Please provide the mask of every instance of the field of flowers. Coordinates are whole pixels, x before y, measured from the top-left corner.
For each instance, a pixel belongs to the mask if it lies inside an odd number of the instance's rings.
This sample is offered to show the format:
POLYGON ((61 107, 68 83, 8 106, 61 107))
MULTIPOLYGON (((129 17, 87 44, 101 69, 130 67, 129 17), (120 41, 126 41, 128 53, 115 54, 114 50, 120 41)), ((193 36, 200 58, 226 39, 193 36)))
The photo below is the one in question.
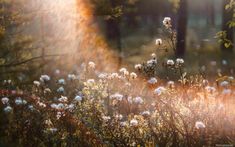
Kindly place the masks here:
MULTIPOLYGON (((233 75, 221 75, 213 81, 205 79, 203 74, 194 75, 190 75, 184 71, 185 60, 181 58, 171 59, 164 61, 157 61, 157 52, 151 54, 151 59, 144 63, 134 65, 135 71, 130 71, 126 68, 122 68, 118 71, 110 72, 103 72, 96 68, 99 65, 91 61, 82 63, 73 71, 64 71, 57 69, 47 74, 42 75, 30 85, 28 89, 19 88, 10 80, 5 80, 4 85, 5 89, 0 91, 1 100, 0 107, 0 146, 20 146, 24 147, 37 146, 77 146, 81 147, 98 146, 140 146, 153 147, 157 146, 188 147, 231 145, 235 145, 235 81, 233 75), (165 79, 158 78, 158 69, 161 65, 166 71, 165 79), (174 75, 174 81, 169 78, 168 73, 174 75)), ((170 43, 166 46, 163 39, 156 39, 157 51, 165 51, 170 47, 174 51, 176 33, 171 27, 171 18, 165 18, 163 22, 167 36, 169 37, 170 43)))

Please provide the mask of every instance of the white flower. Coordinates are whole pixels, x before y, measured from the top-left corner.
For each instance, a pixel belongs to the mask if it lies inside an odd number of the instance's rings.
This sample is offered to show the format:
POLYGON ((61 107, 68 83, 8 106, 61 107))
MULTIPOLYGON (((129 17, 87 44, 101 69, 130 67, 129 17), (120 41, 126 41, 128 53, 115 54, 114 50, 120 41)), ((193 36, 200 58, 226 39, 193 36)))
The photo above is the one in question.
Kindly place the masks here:
POLYGON ((118 78, 119 77, 118 73, 111 73, 110 77, 111 79, 118 78))
POLYGON ((156 84, 158 82, 156 78, 153 77, 149 79, 148 82, 150 84, 156 84))
POLYGON ((152 58, 156 58, 156 54, 154 53, 152 53, 151 56, 152 58))
POLYGON ((42 102, 39 102, 37 103, 40 107, 45 108, 46 106, 47 105, 42 102))
POLYGON ((98 76, 98 78, 103 79, 105 79, 109 76, 105 73, 100 73, 98 76))
POLYGON ((167 85, 172 87, 174 85, 174 81, 168 81, 167 85))
POLYGON ((127 69, 126 68, 122 68, 118 71, 122 73, 123 73, 127 71, 127 69))
POLYGON ((78 102, 82 101, 82 97, 77 95, 74 99, 74 100, 78 102))
POLYGON ((134 103, 138 104, 142 104, 144 102, 142 98, 140 97, 135 97, 133 100, 134 103))
POLYGON ((111 99, 115 99, 121 101, 122 101, 123 97, 124 96, 118 93, 116 93, 110 96, 111 99))
POLYGON ((69 111, 73 111, 75 107, 75 105, 73 104, 71 104, 67 106, 67 108, 69 111))
POLYGON ((229 82, 228 81, 224 81, 220 83, 220 86, 225 87, 229 85, 229 82))
POLYGON ((155 45, 156 44, 158 46, 162 45, 163 41, 162 43, 162 39, 156 39, 155 45))
POLYGON ((8 113, 12 111, 13 110, 12 107, 8 106, 4 108, 4 112, 8 113))
POLYGON ((130 74, 131 79, 136 79, 137 78, 137 74, 133 72, 130 74))
POLYGON ((11 84, 12 81, 10 79, 8 80, 4 80, 4 83, 7 84, 11 84))
POLYGON ((63 103, 59 103, 56 108, 56 109, 61 110, 65 108, 65 105, 63 103))
POLYGON ((108 116, 102 116, 102 119, 106 122, 110 120, 111 118, 108 116))
POLYGON ((40 86, 40 82, 38 81, 34 81, 33 84, 37 86, 37 87, 40 86))
POLYGON ((63 93, 64 91, 64 87, 59 87, 57 90, 58 93, 63 93))
POLYGON ((68 98, 64 96, 60 96, 62 97, 58 99, 58 101, 63 102, 67 102, 68 100, 68 98))
POLYGON ((137 126, 138 125, 138 121, 136 119, 132 119, 130 122, 130 126, 137 126))
POLYGON ((165 88, 161 86, 156 89, 154 91, 155 94, 160 95, 167 90, 165 89, 167 88, 165 88))
POLYGON ((228 77, 229 82, 230 81, 233 81, 235 79, 233 78, 235 77, 232 76, 228 77))
POLYGON ((58 109, 58 108, 57 104, 54 103, 50 105, 52 109, 53 108, 54 109, 58 109))
POLYGON ((50 81, 50 77, 47 75, 41 75, 40 80, 41 82, 45 82, 50 81))
POLYGON ((137 64, 133 67, 137 70, 139 70, 143 67, 142 66, 141 64, 137 64))
POLYGON ((51 90, 49 88, 45 88, 47 89, 44 89, 44 93, 51 93, 51 90))
POLYGON ((89 85, 93 85, 95 82, 95 80, 93 79, 88 79, 86 83, 89 85))
POLYGON ((227 60, 222 60, 222 63, 223 65, 227 65, 228 64, 227 60))
POLYGON ((88 67, 92 69, 95 69, 95 65, 96 66, 94 62, 90 61, 88 64, 88 67))
POLYGON ((127 126, 127 122, 125 120, 124 122, 120 122, 120 126, 124 127, 127 126))
POLYGON ((170 28, 171 26, 171 18, 169 17, 165 17, 163 21, 163 25, 167 28, 170 28))
POLYGON ((29 105, 28 108, 29 110, 33 111, 34 110, 34 106, 33 105, 29 105))
POLYGON ((26 100, 22 100, 22 98, 18 97, 17 99, 16 97, 15 103, 16 105, 27 104, 27 101, 26 100))
POLYGON ((8 104, 9 100, 9 98, 5 97, 1 99, 1 100, 4 105, 7 104, 8 104))
POLYGON ((150 67, 156 64, 157 64, 157 60, 156 59, 152 59, 147 61, 147 66, 151 66, 150 67))
POLYGON ((217 90, 215 88, 210 86, 206 86, 205 88, 207 92, 212 93, 213 93, 217 90))
POLYGON ((170 59, 168 60, 167 61, 167 65, 172 66, 174 65, 174 61, 170 59))
POLYGON ((118 113, 115 117, 116 119, 121 120, 123 117, 123 115, 119 114, 118 116, 118 113))
POLYGON ((200 121, 198 121, 195 123, 195 127, 198 129, 202 129, 206 127, 204 123, 200 121))
POLYGON ((59 84, 64 85, 66 84, 65 80, 63 79, 59 79, 58 82, 59 84))
POLYGON ((181 58, 177 58, 176 60, 176 64, 184 64, 184 60, 181 58))
POLYGON ((142 115, 149 116, 150 114, 150 112, 149 111, 145 111, 141 113, 142 115))
POLYGON ((76 80, 76 75, 72 74, 68 74, 68 79, 71 81, 76 80))
POLYGON ((58 69, 56 69, 55 72, 55 74, 59 75, 60 74, 60 70, 58 69))

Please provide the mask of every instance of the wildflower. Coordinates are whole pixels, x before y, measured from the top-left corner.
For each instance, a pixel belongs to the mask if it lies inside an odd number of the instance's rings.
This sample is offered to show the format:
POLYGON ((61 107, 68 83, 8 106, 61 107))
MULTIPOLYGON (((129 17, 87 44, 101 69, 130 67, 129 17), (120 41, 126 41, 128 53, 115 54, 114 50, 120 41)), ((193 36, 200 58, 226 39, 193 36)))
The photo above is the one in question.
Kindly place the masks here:
POLYGON ((119 77, 118 73, 112 73, 110 77, 111 79, 118 78, 119 77))
POLYGON ((94 79, 88 79, 86 82, 87 84, 91 86, 92 85, 96 82, 95 81, 94 79))
POLYGON ((58 108, 57 104, 54 103, 50 105, 52 107, 50 108, 57 109, 58 108))
POLYGON ((167 84, 169 87, 173 87, 174 85, 174 81, 168 81, 167 84))
POLYGON ((61 110, 65 108, 65 105, 63 103, 59 103, 56 108, 56 109, 61 110))
POLYGON ((1 100, 4 105, 7 104, 8 104, 9 100, 9 98, 5 97, 1 99, 1 100))
POLYGON ((63 93, 64 91, 64 87, 59 87, 57 90, 58 93, 63 93))
POLYGON ((74 100, 78 102, 82 101, 82 97, 77 95, 74 99, 74 100))
POLYGON ((96 66, 94 62, 90 61, 88 64, 88 67, 91 69, 95 69, 95 65, 96 66))
POLYGON ((230 84, 229 83, 228 81, 224 81, 220 83, 220 86, 225 87, 226 87, 230 84))
POLYGON ((156 39, 156 42, 155 42, 157 46, 163 45, 161 44, 163 43, 162 39, 156 39))
POLYGON ((126 68, 122 68, 118 71, 122 73, 123 73, 127 71, 127 69, 126 68))
POLYGON ((59 75, 60 74, 60 70, 58 69, 56 69, 55 72, 56 75, 59 75))
POLYGON ((232 76, 228 77, 229 82, 230 81, 233 81, 235 79, 233 78, 235 77, 232 76))
POLYGON ((148 82, 150 84, 156 84, 158 82, 156 78, 153 77, 149 79, 148 82))
POLYGON ((37 103, 40 107, 45 108, 46 106, 47 105, 42 102, 39 102, 37 103))
POLYGON ((39 81, 35 81, 32 83, 38 87, 40 86, 40 82, 39 81))
POLYGON ((151 67, 152 66, 156 64, 157 64, 157 60, 156 59, 152 59, 147 61, 147 66, 151 67))
POLYGON ((107 74, 106 73, 102 73, 98 75, 98 78, 102 79, 106 79, 107 78, 107 74))
POLYGON ((138 125, 138 121, 136 119, 132 119, 130 122, 130 126, 137 126, 138 125))
POLYGON ((136 79, 137 78, 137 74, 133 72, 130 74, 131 79, 136 79))
POLYGON ((49 88, 45 88, 47 89, 44 89, 44 93, 51 93, 51 90, 49 88))
POLYGON ((46 82, 50 81, 50 77, 47 75, 41 75, 40 80, 42 82, 46 82))
POLYGON ((167 65, 172 66, 174 65, 174 61, 172 60, 167 60, 167 65))
POLYGON ((12 111, 13 110, 12 107, 8 106, 4 108, 4 112, 8 113, 12 111))
POLYGON ((142 104, 144 102, 142 98, 140 97, 135 97, 133 100, 134 103, 138 104, 142 104))
POLYGON ((122 101, 123 97, 124 96, 118 93, 116 93, 110 96, 111 99, 115 99, 121 101, 122 101))
POLYGON ((177 58, 176 60, 176 64, 181 65, 179 64, 184 64, 184 60, 181 58, 177 58))
POLYGON ((64 85, 66 84, 64 79, 59 79, 58 82, 59 84, 64 85))
POLYGON ((137 64, 133 67, 137 70, 139 70, 143 67, 142 66, 141 64, 137 64))
POLYGON ((66 115, 61 112, 57 112, 56 117, 58 120, 63 116, 64 116, 66 115))
POLYGON ((123 117, 123 115, 119 114, 118 116, 118 113, 115 117, 116 119, 121 120, 123 117))
POLYGON ((150 112, 148 111, 143 111, 145 112, 140 113, 145 116, 149 116, 150 114, 150 112))
POLYGON ((156 89, 154 91, 155 94, 160 95, 167 90, 165 89, 167 88, 165 88, 161 86, 162 87, 159 87, 156 89))
POLYGON ((167 28, 170 28, 171 26, 171 18, 169 17, 165 17, 163 21, 163 25, 167 28))
POLYGON ((120 122, 120 126, 124 127, 127 126, 127 122, 125 120, 124 122, 120 122))
POLYGON ((102 119, 106 122, 110 120, 111 119, 110 116, 103 116, 102 119))
POLYGON ((73 74, 68 74, 68 78, 71 82, 72 81, 76 79, 76 76, 73 74))
POLYGON ((222 64, 225 65, 227 65, 227 63, 228 65, 227 60, 222 60, 222 64))
POLYGON ((28 108, 29 110, 33 111, 34 110, 34 106, 33 105, 29 105, 28 108))
POLYGON ((202 129, 206 127, 204 123, 200 121, 198 121, 195 123, 195 127, 198 129, 202 129))
POLYGON ((68 100, 68 98, 64 96, 60 96, 62 97, 58 99, 58 101, 63 102, 67 102, 68 100))
POLYGON ((217 90, 215 88, 210 86, 206 86, 205 88, 207 92, 213 93, 217 90))
POLYGON ((11 84, 13 82, 10 80, 4 80, 4 84, 11 84))
POLYGON ((27 101, 26 100, 22 100, 22 98, 18 97, 18 99, 17 97, 15 101, 16 105, 28 104, 27 103, 27 101))
POLYGON ((68 105, 67 109, 71 112, 74 110, 75 106, 74 104, 69 104, 71 105, 68 105))

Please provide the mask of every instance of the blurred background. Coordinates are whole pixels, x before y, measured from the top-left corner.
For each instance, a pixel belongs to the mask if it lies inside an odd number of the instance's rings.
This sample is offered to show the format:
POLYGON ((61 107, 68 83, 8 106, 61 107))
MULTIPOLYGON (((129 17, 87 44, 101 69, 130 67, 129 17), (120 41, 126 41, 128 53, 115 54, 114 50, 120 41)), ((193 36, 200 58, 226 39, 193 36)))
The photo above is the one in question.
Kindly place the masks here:
POLYGON ((1 76, 1 80, 13 78, 19 81, 26 81, 27 77, 33 78, 51 68, 49 65, 64 64, 61 62, 69 59, 70 65, 74 65, 84 60, 96 61, 96 58, 111 53, 116 60, 114 64, 118 67, 124 66, 132 68, 134 64, 141 63, 150 58, 151 53, 155 52, 159 60, 173 58, 181 57, 185 59, 188 72, 197 73, 200 71, 207 71, 208 74, 216 73, 234 74, 234 16, 234 0, 132 0, 18 0, 4 0, 0 1, 1 9, 1 55, 0 60, 1 76), (163 35, 163 26, 162 22, 165 16, 172 18, 172 24, 177 33, 176 53, 169 48, 169 52, 164 52, 156 50, 155 39, 162 38, 164 42, 168 41, 163 35), (86 55, 80 54, 86 50, 86 55))

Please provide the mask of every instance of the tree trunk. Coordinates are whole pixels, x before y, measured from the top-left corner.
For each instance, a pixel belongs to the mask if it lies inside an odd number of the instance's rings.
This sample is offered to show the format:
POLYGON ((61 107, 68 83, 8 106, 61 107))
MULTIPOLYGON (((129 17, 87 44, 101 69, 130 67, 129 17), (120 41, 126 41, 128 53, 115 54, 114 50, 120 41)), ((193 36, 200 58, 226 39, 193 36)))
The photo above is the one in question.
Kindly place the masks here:
POLYGON ((180 6, 178 12, 178 17, 177 34, 177 40, 176 51, 176 55, 177 57, 181 57, 184 56, 186 47, 186 36, 187 26, 188 10, 188 4, 187 0, 181 0, 180 2, 180 6))
MULTIPOLYGON (((227 39, 233 42, 232 43, 234 46, 234 39, 233 34, 234 36, 233 32, 234 34, 234 28, 229 28, 228 22, 232 20, 233 18, 233 10, 226 10, 225 7, 229 2, 231 0, 223 0, 222 10, 223 8, 222 28, 223 31, 226 31, 227 35, 227 39)), ((231 46, 227 48, 226 48, 223 43, 221 46, 221 50, 224 52, 229 52, 229 53, 233 52, 233 46, 231 46)))

